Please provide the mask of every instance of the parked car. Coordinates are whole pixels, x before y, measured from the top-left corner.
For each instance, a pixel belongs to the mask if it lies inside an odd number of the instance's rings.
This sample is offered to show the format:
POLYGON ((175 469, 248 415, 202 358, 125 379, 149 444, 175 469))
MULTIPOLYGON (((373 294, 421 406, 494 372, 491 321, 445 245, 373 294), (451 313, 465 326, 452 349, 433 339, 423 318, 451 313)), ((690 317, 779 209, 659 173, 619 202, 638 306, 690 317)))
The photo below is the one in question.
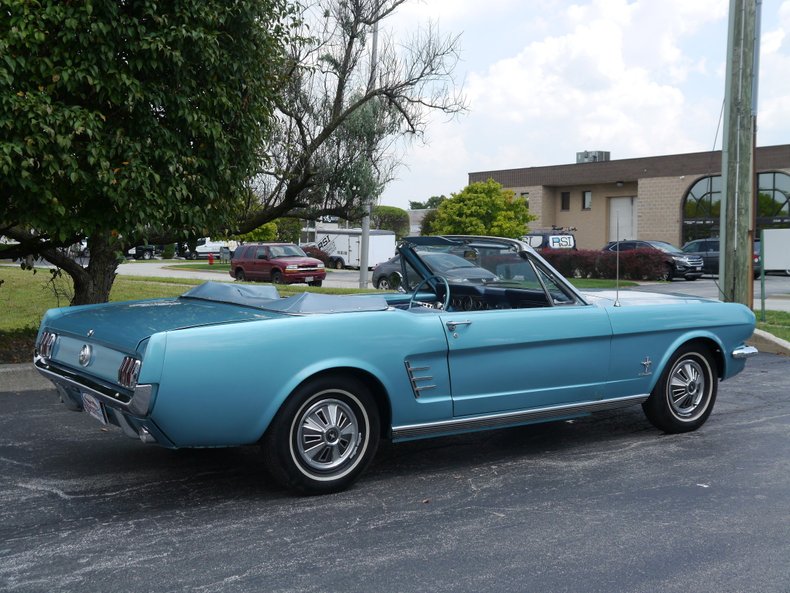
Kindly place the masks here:
POLYGON ((698 255, 685 253, 675 246, 667 242, 659 241, 626 240, 624 241, 614 241, 607 244, 602 250, 613 252, 623 252, 635 250, 647 250, 658 251, 665 255, 666 270, 662 279, 669 280, 676 277, 694 281, 703 275, 703 259, 698 255))
MULTIPOLYGON (((497 276, 491 272, 461 257, 450 253, 422 251, 420 255, 430 269, 432 273, 439 274, 454 282, 483 282, 497 280, 497 276)), ((394 289, 402 286, 407 287, 403 282, 403 277, 400 254, 375 267, 372 274, 372 285, 378 289, 394 289)), ((423 280, 407 263, 407 276, 413 279, 423 280)))
MULTIPOLYGON (((688 242, 682 247, 682 251, 687 254, 701 257, 703 261, 703 273, 719 276, 719 268, 720 238, 708 238, 706 239, 699 239, 688 242)), ((753 270, 755 278, 759 277, 761 270, 761 265, 759 251, 759 242, 753 243, 753 270)))
POLYGON ((326 274, 325 266, 320 260, 307 256, 301 248, 291 243, 256 243, 247 244, 237 247, 231 260, 230 275, 239 281, 248 280, 266 281, 278 284, 307 283, 312 286, 321 286, 326 274))
POLYGON ((681 296, 621 290, 578 291, 529 246, 518 240, 481 237, 415 237, 405 239, 398 248, 401 256, 422 278, 410 292, 339 295, 304 293, 280 299, 276 287, 211 282, 191 289, 180 297, 55 309, 46 312, 36 339, 34 366, 55 384, 65 404, 144 442, 171 448, 258 445, 272 477, 289 488, 312 493, 339 491, 353 483, 373 458, 380 439, 403 441, 585 416, 591 412, 641 404, 649 422, 667 433, 683 433, 703 426, 715 405, 718 383, 740 373, 756 349, 745 344, 756 326, 754 312, 741 304, 681 296), (459 282, 431 271, 428 250, 477 256, 508 275, 486 283, 459 282))

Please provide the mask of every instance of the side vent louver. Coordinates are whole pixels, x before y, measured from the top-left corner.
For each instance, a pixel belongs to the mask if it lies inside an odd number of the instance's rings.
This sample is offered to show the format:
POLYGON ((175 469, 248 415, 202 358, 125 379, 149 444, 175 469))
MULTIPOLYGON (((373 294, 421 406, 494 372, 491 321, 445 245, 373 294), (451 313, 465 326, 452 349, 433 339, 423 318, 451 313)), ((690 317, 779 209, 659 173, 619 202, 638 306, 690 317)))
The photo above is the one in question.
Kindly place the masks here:
POLYGON ((436 384, 426 383, 433 381, 433 375, 421 374, 423 373, 430 372, 430 366, 422 366, 416 367, 411 365, 410 361, 406 361, 405 364, 413 392, 415 398, 419 398, 422 391, 436 388, 436 384))

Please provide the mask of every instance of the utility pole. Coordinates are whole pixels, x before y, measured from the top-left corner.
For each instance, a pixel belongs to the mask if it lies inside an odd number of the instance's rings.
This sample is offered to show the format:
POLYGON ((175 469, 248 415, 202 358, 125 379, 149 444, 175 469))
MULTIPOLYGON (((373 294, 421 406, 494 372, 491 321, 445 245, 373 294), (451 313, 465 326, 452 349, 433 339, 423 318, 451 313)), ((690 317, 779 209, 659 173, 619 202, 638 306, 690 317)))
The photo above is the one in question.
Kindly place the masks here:
MULTIPOLYGON (((370 241, 370 216, 372 207, 373 197, 368 195, 363 205, 364 211, 362 222, 362 226, 360 250, 360 266, 359 287, 364 289, 368 287, 369 247, 370 241)), ((368 90, 372 89, 376 82, 377 62, 378 32, 378 20, 379 8, 377 2, 372 35, 371 62, 371 71, 368 86, 368 90)), ((369 158, 372 153, 374 147, 369 147, 369 158)))
POLYGON ((722 154, 722 185, 720 223, 720 264, 719 275, 723 300, 742 303, 752 308, 753 301, 754 181, 755 177, 754 156, 756 121, 756 108, 759 50, 759 20, 761 0, 730 0, 725 98, 725 115, 722 154))

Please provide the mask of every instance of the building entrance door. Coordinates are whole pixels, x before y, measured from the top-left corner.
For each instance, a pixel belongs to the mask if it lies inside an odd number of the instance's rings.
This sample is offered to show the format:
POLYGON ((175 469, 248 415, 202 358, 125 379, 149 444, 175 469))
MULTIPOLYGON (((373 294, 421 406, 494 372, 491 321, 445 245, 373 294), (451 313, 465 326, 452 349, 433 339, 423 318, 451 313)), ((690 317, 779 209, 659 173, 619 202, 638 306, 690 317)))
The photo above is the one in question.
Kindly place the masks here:
POLYGON ((609 241, 628 240, 632 240, 637 238, 637 205, 635 197, 618 197, 609 199, 609 241))

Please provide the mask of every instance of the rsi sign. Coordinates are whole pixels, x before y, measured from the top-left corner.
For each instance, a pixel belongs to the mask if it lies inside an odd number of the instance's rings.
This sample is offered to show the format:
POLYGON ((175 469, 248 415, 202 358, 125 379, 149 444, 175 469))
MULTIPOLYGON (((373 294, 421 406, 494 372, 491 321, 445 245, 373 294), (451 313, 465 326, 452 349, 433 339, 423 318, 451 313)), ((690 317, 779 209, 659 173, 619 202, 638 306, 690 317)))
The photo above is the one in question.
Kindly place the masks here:
POLYGON ((548 237, 548 247, 555 249, 567 249, 575 247, 575 238, 571 235, 553 235, 548 237))

